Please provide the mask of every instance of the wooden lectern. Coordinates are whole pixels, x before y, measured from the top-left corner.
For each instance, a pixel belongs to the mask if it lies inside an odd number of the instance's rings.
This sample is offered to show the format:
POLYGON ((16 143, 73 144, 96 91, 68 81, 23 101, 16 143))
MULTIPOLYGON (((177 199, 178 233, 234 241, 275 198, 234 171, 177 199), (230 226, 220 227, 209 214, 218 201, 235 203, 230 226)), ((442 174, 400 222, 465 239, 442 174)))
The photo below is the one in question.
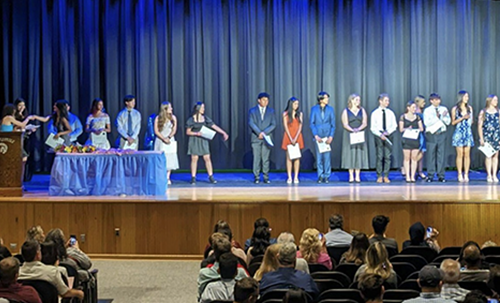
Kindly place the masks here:
POLYGON ((23 132, 13 131, 15 132, 0 132, 0 196, 22 196, 22 175, 23 171, 22 154, 22 150, 23 132))

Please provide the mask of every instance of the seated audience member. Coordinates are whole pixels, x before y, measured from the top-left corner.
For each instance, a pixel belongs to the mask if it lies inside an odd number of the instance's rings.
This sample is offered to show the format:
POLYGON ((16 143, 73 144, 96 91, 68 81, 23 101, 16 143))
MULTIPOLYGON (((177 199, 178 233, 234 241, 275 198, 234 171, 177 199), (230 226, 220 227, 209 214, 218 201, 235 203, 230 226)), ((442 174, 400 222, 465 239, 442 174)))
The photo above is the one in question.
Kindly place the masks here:
POLYGON ((40 243, 41 243, 45 241, 45 235, 43 230, 41 226, 40 225, 34 226, 27 230, 25 242, 26 241, 34 240, 40 243))
MULTIPOLYGON (((211 233, 222 233, 228 236, 229 240, 230 240, 233 247, 237 249, 242 249, 241 245, 235 240, 232 237, 232 231, 229 225, 229 223, 223 220, 219 220, 214 226, 213 232, 211 233)), ((211 246, 210 237, 209 239, 209 243, 206 245, 204 253, 204 257, 206 258, 211 250, 212 250, 211 246)), ((243 254, 245 254, 245 258, 246 258, 246 254, 243 250, 243 254)))
POLYGON ((15 302, 32 303, 42 303, 41 299, 35 289, 30 286, 24 286, 17 281, 19 274, 19 262, 16 258, 12 257, 8 257, 0 261, 0 298, 3 298, 15 301, 15 302))
POLYGON ((8 248, 3 245, 0 244, 0 259, 11 257, 12 255, 8 248))
POLYGON ((443 275, 440 269, 434 266, 425 265, 420 271, 418 278, 418 282, 421 288, 420 297, 407 300, 403 301, 403 303, 418 303, 433 302, 452 303, 456 301, 446 299, 441 297, 441 289, 443 282, 443 275))
MULTIPOLYGON (((201 268, 205 267, 209 264, 213 264, 215 261, 215 257, 213 253, 213 249, 212 246, 215 241, 215 239, 220 238, 225 238, 229 240, 231 243, 231 238, 225 233, 217 232, 212 234, 209 238, 209 242, 211 246, 206 259, 202 261, 202 263, 201 268)), ((247 256, 243 250, 239 248, 237 248, 232 245, 231 247, 231 251, 234 255, 238 257, 238 261, 240 264, 244 264, 245 268, 247 266, 246 259, 247 256)))
POLYGON ((369 242, 372 244, 376 242, 382 242, 387 248, 391 248, 398 252, 398 244, 396 240, 392 238, 387 238, 385 234, 387 226, 390 221, 389 217, 382 215, 376 215, 372 220, 372 225, 374 232, 374 234, 370 236, 369 242))
POLYGON ((256 303, 258 299, 259 295, 259 283, 254 279, 249 277, 245 277, 238 281, 236 283, 234 287, 234 303, 256 303))
POLYGON ((486 295, 484 295, 481 291, 477 290, 473 290, 466 295, 464 301, 461 303, 486 303, 489 301, 486 295))
POLYGON ((365 274, 361 276, 358 284, 358 288, 361 292, 362 296, 366 303, 382 303, 383 301, 382 299, 384 291, 384 285, 383 287, 384 279, 380 275, 372 274, 365 274))
MULTIPOLYGON (((460 251, 458 261, 459 261, 461 266, 465 268, 464 252, 467 247, 471 245, 476 246, 480 251, 482 250, 481 249, 478 243, 474 241, 468 241, 464 243, 460 251)), ((480 268, 483 269, 489 269, 489 264, 485 262, 484 261, 484 257, 482 253, 481 251, 481 254, 481 263, 480 268)))
POLYGON ((308 303, 308 298, 307 294, 304 290, 300 289, 291 289, 289 290, 288 290, 283 298, 283 303, 308 303))
POLYGON ((51 283, 57 290, 60 296, 65 297, 76 297, 83 300, 84 294, 82 291, 74 289, 69 289, 63 282, 60 272, 53 266, 47 266, 41 262, 41 251, 40 244, 36 241, 26 241, 22 246, 22 255, 25 261, 22 267, 20 267, 19 280, 42 280, 51 283))
POLYGON ((46 241, 40 244, 42 257, 41 262, 46 265, 51 266, 55 266, 60 273, 67 279, 68 277, 67 269, 65 267, 59 266, 59 261, 58 259, 56 246, 54 242, 50 241, 46 241))
POLYGON ((350 245, 352 241, 353 236, 343 230, 343 216, 339 214, 334 214, 329 219, 329 232, 325 234, 326 242, 326 247, 345 247, 350 245))
POLYGON ((207 284, 207 285, 201 296, 201 303, 207 303, 216 300, 224 300, 228 301, 234 299, 233 293, 235 284, 236 283, 235 279, 237 272, 237 268, 238 262, 237 258, 234 254, 230 253, 225 253, 220 256, 219 261, 219 269, 221 280, 215 281, 207 284))
MULTIPOLYGON (((406 240, 403 244, 403 249, 404 249, 410 246, 421 246, 430 247, 437 251, 439 251, 439 246, 432 245, 432 241, 427 241, 425 237, 426 237, 426 230, 424 226, 421 222, 417 222, 410 226, 409 230, 410 240, 406 240)), ((439 234, 436 229, 436 238, 438 234, 439 234)))
POLYGON ((308 264, 321 264, 325 266, 330 270, 332 269, 332 263, 330 258, 327 252, 324 244, 325 240, 323 236, 317 229, 313 228, 309 228, 304 231, 300 240, 299 249, 297 252, 297 258, 304 258, 308 264))
POLYGON ((469 245, 464 249, 463 254, 463 260, 465 263, 465 268, 460 272, 460 276, 459 281, 479 281, 488 282, 490 273, 488 269, 480 269, 481 263, 481 256, 480 251, 478 247, 474 245, 469 245))
POLYGON ((365 233, 360 233, 354 236, 350 247, 348 251, 342 255, 339 263, 353 263, 357 265, 363 264, 365 260, 367 250, 370 245, 369 241, 365 233))
POLYGON ((260 283, 261 294, 264 294, 270 290, 288 288, 293 287, 300 288, 307 292, 312 298, 316 298, 319 294, 319 290, 316 284, 310 275, 295 269, 296 257, 296 245, 292 243, 287 243, 282 245, 278 254, 279 268, 275 271, 264 274, 260 283))
MULTIPOLYGON (((198 282, 198 293, 200 296, 203 292, 207 284, 211 281, 220 278, 219 269, 219 260, 221 255, 225 253, 231 252, 231 244, 227 238, 222 237, 215 240, 213 244, 215 260, 217 260, 213 264, 209 264, 207 267, 200 269, 199 273, 198 282)), ((248 274, 245 269, 238 265, 237 275, 234 279, 239 280, 244 277, 248 277, 248 274)))
POLYGON ((246 259, 249 265, 252 259, 252 258, 256 256, 263 255, 270 244, 270 234, 268 228, 262 226, 255 229, 252 237, 250 246, 247 252, 247 257, 246 259))
MULTIPOLYGON (((270 229, 269 222, 264 218, 258 218, 254 223, 254 232, 259 227, 265 227, 267 228, 269 233, 271 232, 271 227, 270 229)), ((245 241, 245 245, 244 250, 247 251, 251 245, 251 238, 250 238, 245 241)), ((276 238, 270 238, 269 242, 271 243, 269 244, 273 244, 277 243, 277 242, 276 238)))
POLYGON ((492 291, 493 290, 495 293, 500 294, 500 265, 494 264, 493 263, 490 267, 490 274, 488 284, 488 285, 492 291))
POLYGON ((358 281, 362 275, 367 274, 376 274, 380 276, 384 279, 384 285, 386 289, 392 289, 397 288, 398 283, 397 279, 397 275, 393 269, 391 264, 389 260, 387 251, 384 245, 380 241, 370 245, 366 253, 365 264, 361 265, 358 269, 354 277, 354 281, 358 281))
POLYGON ((443 273, 443 283, 441 291, 441 297, 459 302, 464 302, 465 296, 471 291, 461 288, 458 284, 460 273, 460 266, 459 262, 451 259, 445 259, 441 264, 440 268, 443 273))
MULTIPOLYGON (((278 244, 292 243, 295 244, 295 239, 293 234, 288 232, 282 232, 277 239, 278 244)), ((309 274, 309 267, 307 261, 302 258, 297 258, 296 262, 296 266, 295 269, 304 271, 305 272, 309 274)))
POLYGON ((263 275, 269 272, 277 270, 279 267, 278 254, 282 244, 271 244, 267 249, 265 253, 261 264, 259 268, 255 273, 253 278, 257 281, 261 280, 263 275))

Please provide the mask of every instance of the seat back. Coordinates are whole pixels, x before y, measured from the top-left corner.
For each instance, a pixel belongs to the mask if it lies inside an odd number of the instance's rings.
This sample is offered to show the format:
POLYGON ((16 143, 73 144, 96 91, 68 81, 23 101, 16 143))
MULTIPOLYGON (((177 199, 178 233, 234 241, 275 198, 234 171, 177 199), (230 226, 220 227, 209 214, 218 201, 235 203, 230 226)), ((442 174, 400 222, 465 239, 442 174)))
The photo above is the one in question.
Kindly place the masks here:
POLYGON ((318 288, 320 293, 330 289, 340 289, 344 288, 342 284, 338 281, 333 279, 314 279, 315 282, 318 288))
POLYGON ((495 255, 500 255, 500 246, 489 246, 491 247, 486 247, 481 250, 481 252, 484 256, 495 255))
POLYGON ((428 263, 425 258, 419 255, 397 255, 390 258, 391 263, 392 262, 407 262, 411 264, 415 267, 416 270, 420 270, 423 267, 428 264, 428 263))
POLYGON ((422 291, 421 290, 420 286, 418 283, 417 279, 408 279, 404 281, 399 285, 398 289, 405 290, 414 290, 418 292, 422 291))
POLYGON ((249 265, 248 270, 250 277, 253 277, 258 269, 260 268, 261 264, 261 262, 251 262, 250 267, 249 265))
POLYGON ((339 262, 342 256, 349 248, 349 246, 340 246, 338 247, 327 247, 328 254, 332 260, 335 260, 335 264, 339 264, 339 262))
POLYGON ((414 298, 419 297, 420 293, 419 291, 413 290, 409 290, 403 289, 405 290, 398 289, 391 290, 393 289, 389 290, 386 290, 383 295, 383 299, 385 303, 386 300, 397 300, 401 301, 414 298))
POLYGON ((452 246, 450 247, 446 247, 440 250, 440 251, 438 255, 460 255, 460 254, 462 247, 458 246, 452 246))
POLYGON ((339 299, 348 300, 352 300, 358 303, 364 303, 364 299, 363 299, 360 291, 355 289, 331 289, 333 290, 328 290, 320 294, 318 301, 321 302, 324 300, 329 299, 334 299, 341 300, 339 299))
MULTIPOLYGON (((269 300, 276 299, 282 300, 285 295, 288 291, 290 289, 273 289, 275 290, 270 290, 266 292, 262 295, 261 296, 258 302, 261 303, 263 303, 269 300)), ((309 294, 307 294, 308 300, 308 302, 312 302, 313 301, 309 294)))
POLYGON ((491 296, 494 294, 493 293, 489 286, 485 282, 481 281, 459 281, 458 284, 463 288, 469 290, 478 290, 480 291, 487 296, 491 296))
POLYGON ((329 271, 329 270, 325 265, 316 263, 308 263, 309 270, 310 274, 317 272, 320 272, 329 271))
POLYGON ((263 260, 264 255, 259 255, 254 257, 253 257, 248 265, 249 266, 253 263, 260 262, 264 261, 263 260))
POLYGON ((317 303, 357 303, 356 301, 348 299, 325 299, 319 302, 317 303))
POLYGON ((407 262, 394 262, 392 263, 394 271, 397 273, 397 274, 402 280, 403 281, 412 273, 416 271, 416 268, 411 264, 407 262))
POLYGON ((441 264, 443 260, 448 259, 450 259, 455 260, 459 258, 459 255, 448 255, 440 254, 431 262, 428 263, 437 263, 441 264))
POLYGON ((352 282, 354 279, 355 273, 356 273, 360 266, 352 263, 341 263, 343 264, 339 264, 335 269, 336 272, 340 272, 346 274, 352 282))
POLYGON ((341 283, 343 288, 348 288, 351 283, 351 281, 348 276, 340 272, 334 271, 324 271, 320 272, 316 272, 311 274, 312 279, 332 279, 337 281, 341 283))
MULTIPOLYGON (((419 273, 419 271, 416 271, 412 273, 406 278, 406 280, 415 279, 415 280, 418 279, 419 273)), ((401 282, 403 282, 402 280, 401 282)))
POLYGON ((419 255, 423 257, 427 262, 431 262, 436 258, 437 254, 437 252, 433 249, 429 247, 425 246, 409 246, 401 251, 399 255, 419 255))
POLYGON ((495 264, 500 265, 500 255, 489 255, 484 258, 484 260, 485 262, 495 264))
POLYGON ((19 280, 20 283, 24 285, 33 287, 37 292, 39 294, 40 298, 43 303, 58 303, 58 292, 55 286, 46 281, 40 280, 19 280))

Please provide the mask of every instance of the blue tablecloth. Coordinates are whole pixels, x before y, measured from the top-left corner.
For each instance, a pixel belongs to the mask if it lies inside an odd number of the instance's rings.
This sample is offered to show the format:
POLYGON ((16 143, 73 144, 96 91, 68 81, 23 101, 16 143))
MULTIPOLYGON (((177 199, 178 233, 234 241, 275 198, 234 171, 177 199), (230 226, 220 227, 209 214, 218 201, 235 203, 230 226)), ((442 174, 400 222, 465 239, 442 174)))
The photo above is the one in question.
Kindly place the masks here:
POLYGON ((54 196, 112 195, 164 195, 167 187, 166 164, 166 159, 163 153, 151 151, 141 151, 136 153, 119 155, 113 154, 70 154, 58 153, 55 158, 51 173, 49 195, 54 196))

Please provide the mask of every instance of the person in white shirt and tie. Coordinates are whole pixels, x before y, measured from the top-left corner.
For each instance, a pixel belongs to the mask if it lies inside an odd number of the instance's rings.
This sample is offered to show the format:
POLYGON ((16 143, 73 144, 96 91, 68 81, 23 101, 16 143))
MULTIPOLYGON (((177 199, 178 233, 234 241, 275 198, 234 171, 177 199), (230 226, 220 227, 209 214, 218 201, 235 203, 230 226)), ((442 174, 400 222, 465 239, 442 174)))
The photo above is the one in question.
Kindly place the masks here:
POLYGON ((423 115, 426 128, 427 161, 427 167, 428 173, 426 182, 433 182, 434 175, 437 173, 439 183, 440 182, 446 182, 444 173, 445 167, 445 153, 446 143, 445 145, 447 128, 446 126, 450 124, 451 118, 447 108, 444 106, 440 105, 441 99, 437 93, 432 93, 429 98, 431 105, 424 110, 423 115), (430 131, 433 131, 436 123, 443 126, 433 133, 430 131))
POLYGON ((137 150, 139 145, 139 141, 138 137, 140 132, 141 124, 141 115, 139 111, 135 109, 136 101, 134 95, 125 95, 124 100, 125 108, 121 111, 119 113, 116 119, 117 128, 119 135, 119 148, 124 149, 133 149, 137 150))
POLYGON ((389 95, 385 93, 378 96, 379 107, 371 113, 370 122, 370 130, 373 134, 375 138, 376 154, 376 161, 377 183, 390 183, 388 176, 390 168, 391 162, 393 135, 397 128, 397 121, 394 112, 388 108, 390 101, 389 95))

